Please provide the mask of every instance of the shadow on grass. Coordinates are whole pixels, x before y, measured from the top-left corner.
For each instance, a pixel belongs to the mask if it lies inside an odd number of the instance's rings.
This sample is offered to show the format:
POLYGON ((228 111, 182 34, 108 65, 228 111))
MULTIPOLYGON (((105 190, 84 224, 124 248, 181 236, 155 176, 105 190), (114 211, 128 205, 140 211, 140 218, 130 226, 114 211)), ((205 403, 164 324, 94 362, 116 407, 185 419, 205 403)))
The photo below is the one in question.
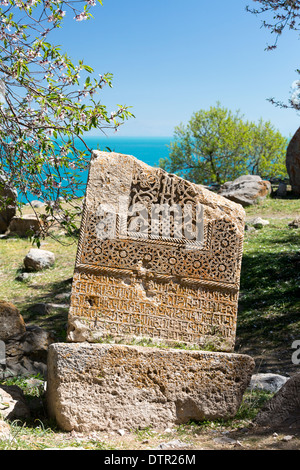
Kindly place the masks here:
POLYGON ((276 191, 274 191, 270 194, 270 198, 272 199, 287 200, 299 200, 299 195, 295 195, 291 190, 287 190, 285 195, 279 196, 276 193, 276 191))
MULTIPOLYGON (((291 357, 292 353, 291 346, 294 339, 300 339, 300 257, 298 251, 284 252, 277 252, 271 253, 260 251, 243 256, 237 330, 237 340, 236 344, 237 350, 241 349, 253 351, 257 358, 265 364, 267 369, 276 371, 282 367, 288 370, 292 368, 291 357)), ((286 236, 284 240, 280 238, 280 243, 286 244, 290 236, 286 236)), ((278 243, 274 238, 271 243, 278 243)))
POLYGON ((69 303, 69 298, 58 298, 59 294, 67 294, 71 292, 72 278, 60 281, 56 281, 48 285, 48 292, 39 294, 41 285, 32 285, 31 289, 37 291, 37 295, 31 295, 30 302, 26 301, 26 305, 20 306, 20 311, 26 324, 37 325, 45 330, 53 332, 58 341, 65 341, 66 337, 69 303))

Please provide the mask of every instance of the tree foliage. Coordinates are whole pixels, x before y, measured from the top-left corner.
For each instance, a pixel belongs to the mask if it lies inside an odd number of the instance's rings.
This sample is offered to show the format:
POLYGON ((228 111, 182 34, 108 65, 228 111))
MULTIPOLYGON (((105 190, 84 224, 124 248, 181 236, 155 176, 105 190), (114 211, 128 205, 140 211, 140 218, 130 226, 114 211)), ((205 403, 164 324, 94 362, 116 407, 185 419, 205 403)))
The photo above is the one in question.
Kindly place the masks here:
POLYGON ((96 4, 95 0, 82 1, 44 0, 0 0, 0 172, 8 185, 14 186, 23 199, 29 200, 29 194, 46 203, 46 211, 51 219, 56 218, 71 232, 76 211, 64 208, 62 201, 72 202, 85 183, 80 176, 88 167, 91 151, 84 138, 85 133, 93 129, 115 129, 126 119, 132 116, 127 106, 118 105, 116 110, 109 112, 101 101, 96 99, 96 95, 105 85, 112 86, 112 75, 108 73, 104 75, 95 74, 93 68, 82 61, 75 64, 70 57, 57 46, 48 41, 52 29, 63 27, 63 19, 66 14, 71 14, 76 22, 92 18, 90 11, 96 4))
MULTIPOLYGON (((274 40, 272 44, 267 46, 266 50, 272 50, 277 48, 279 39, 285 30, 300 31, 300 0, 251 0, 260 6, 257 8, 247 6, 246 9, 251 13, 266 19, 262 19, 262 26, 268 29, 273 36, 274 34, 274 40)), ((296 111, 300 111, 300 79, 296 80, 292 83, 290 97, 286 102, 278 101, 274 97, 269 99, 270 102, 279 107, 295 109, 296 111)), ((296 69, 297 74, 300 74, 300 68, 296 69)))
POLYGON ((258 124, 244 120, 238 111, 234 113, 218 104, 214 107, 211 107, 207 110, 201 110, 193 114, 187 125, 181 124, 175 128, 173 141, 170 145, 170 152, 168 157, 160 160, 160 166, 170 172, 175 173, 198 184, 208 184, 214 182, 221 184, 227 181, 231 181, 244 174, 257 174, 266 179, 276 176, 286 177, 285 156, 287 141, 270 123, 260 120, 258 124))
POLYGON ((296 30, 296 31, 300 29, 300 4, 299 0, 252 0, 254 3, 262 5, 258 8, 246 6, 246 10, 256 15, 262 15, 268 19, 261 21, 264 27, 270 30, 271 33, 275 35, 275 39, 272 45, 268 45, 267 49, 275 49, 279 38, 285 29, 296 30))

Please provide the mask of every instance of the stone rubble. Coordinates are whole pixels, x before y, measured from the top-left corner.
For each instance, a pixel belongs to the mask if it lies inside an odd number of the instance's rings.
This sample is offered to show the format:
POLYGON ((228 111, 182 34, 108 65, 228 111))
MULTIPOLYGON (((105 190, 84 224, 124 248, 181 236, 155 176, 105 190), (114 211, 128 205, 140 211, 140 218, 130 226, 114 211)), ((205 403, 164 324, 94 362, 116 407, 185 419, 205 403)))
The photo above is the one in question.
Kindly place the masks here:
POLYGON ((31 248, 24 258, 24 265, 26 270, 31 271, 40 271, 49 268, 54 265, 55 261, 55 255, 51 251, 35 248, 31 248))

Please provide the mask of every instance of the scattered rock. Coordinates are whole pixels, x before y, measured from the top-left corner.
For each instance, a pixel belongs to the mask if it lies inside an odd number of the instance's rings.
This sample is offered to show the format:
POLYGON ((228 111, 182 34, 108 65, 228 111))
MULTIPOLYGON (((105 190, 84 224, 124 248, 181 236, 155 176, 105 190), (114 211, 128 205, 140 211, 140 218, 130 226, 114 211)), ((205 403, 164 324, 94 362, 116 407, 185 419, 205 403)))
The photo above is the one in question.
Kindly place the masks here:
POLYGON ((27 281, 31 278, 31 274, 26 272, 22 272, 17 275, 15 279, 18 281, 22 282, 27 281))
POLYGON ((0 233, 5 233, 8 229, 11 219, 15 216, 16 212, 17 202, 17 191, 8 184, 7 179, 1 172, 0 175, 0 199, 1 203, 0 218, 0 233))
POLYGON ((44 303, 36 303, 38 304, 34 304, 29 307, 28 307, 27 311, 38 316, 40 315, 43 316, 49 314, 52 310, 52 308, 50 304, 44 303))
POLYGON ((18 386, 14 385, 8 386, 4 385, 0 385, 0 410, 1 416, 5 419, 9 419, 28 418, 30 415, 30 411, 25 399, 23 392, 18 386))
POLYGON ((278 187, 274 194, 275 197, 281 198, 286 196, 287 194, 287 185, 285 183, 281 182, 282 183, 279 183, 278 187))
POLYGON ((289 378, 278 374, 268 373, 261 373, 257 374, 253 374, 251 379, 249 387, 251 389, 258 389, 266 391, 275 393, 286 383, 289 378))
POLYGON ((256 230, 254 226, 247 224, 245 226, 245 231, 250 232, 255 232, 256 230))
POLYGON ((71 294, 71 292, 65 292, 63 293, 57 294, 55 297, 56 300, 70 300, 71 294))
POLYGON ((288 224, 289 227, 292 228, 300 228, 300 217, 298 217, 288 224))
POLYGON ((41 201, 37 200, 33 200, 35 201, 31 201, 30 205, 34 208, 39 208, 45 206, 45 203, 41 201))
POLYGON ((47 315, 53 311, 54 309, 61 308, 66 309, 64 308, 69 308, 69 304, 51 303, 38 303, 30 306, 27 310, 28 311, 38 316, 39 315, 47 315))
POLYGON ((300 373, 297 373, 289 379, 281 388, 265 405, 258 414, 255 420, 256 425, 278 430, 287 429, 295 429, 300 430, 300 373))
POLYGON ((26 388, 31 389, 35 389, 41 391, 39 392, 45 391, 45 382, 42 380, 38 379, 34 377, 30 377, 30 378, 24 380, 24 384, 26 384, 26 388))
MULTIPOLYGON (((0 417, 0 441, 8 440, 12 440, 10 425, 2 419, 0 417)), ((0 410, 0 415, 1 413, 1 408, 0 410)), ((1 390, 0 392, 1 394, 1 390)))
POLYGON ((292 188, 292 192, 296 195, 300 195, 300 126, 292 138, 288 146, 286 154, 286 166, 288 174, 290 179, 290 183, 292 188))
POLYGON ((230 438, 226 436, 222 436, 220 437, 214 438, 213 441, 219 444, 236 444, 238 441, 234 439, 230 438))
POLYGON ((37 326, 28 326, 23 334, 17 337, 11 338, 6 341, 6 368, 4 374, 5 377, 16 376, 20 375, 25 376, 40 374, 42 376, 46 376, 47 370, 47 354, 49 345, 56 341, 52 333, 50 333, 37 326))
POLYGON ((21 238, 25 238, 41 232, 42 224, 41 220, 37 218, 36 214, 26 214, 21 217, 19 216, 14 216, 11 220, 9 227, 10 234, 16 235, 21 238))
POLYGON ((175 440, 177 439, 164 443, 162 443, 158 445, 155 449, 156 450, 169 450, 173 449, 174 450, 178 449, 182 449, 190 447, 189 445, 179 440, 175 440))
POLYGON ((268 181, 262 180, 260 176, 256 175, 245 175, 238 178, 232 182, 228 182, 221 186, 220 190, 218 192, 220 195, 235 202, 240 204, 244 207, 252 205, 262 200, 271 193, 271 183, 268 181))
POLYGON ((2 300, 0 300, 0 340, 5 341, 10 338, 24 333, 26 329, 24 320, 19 311, 13 304, 2 300))
POLYGON ((288 442, 294 438, 294 436, 292 435, 287 435, 283 437, 282 440, 282 441, 287 442, 288 442))
POLYGON ((27 270, 34 271, 38 271, 49 268, 54 265, 55 261, 55 254, 50 251, 34 248, 32 248, 27 254, 24 259, 24 265, 27 270))
POLYGON ((62 450, 89 450, 82 447, 78 447, 68 446, 70 447, 66 447, 58 448, 60 447, 50 448, 46 448, 43 450, 55 450, 53 451, 62 450))
POLYGON ((249 225, 254 227, 256 229, 260 229, 267 225, 269 225, 269 221, 261 218, 259 217, 257 217, 249 221, 248 222, 249 225))
POLYGON ((170 428, 167 428, 163 431, 166 433, 171 433, 174 431, 170 428))

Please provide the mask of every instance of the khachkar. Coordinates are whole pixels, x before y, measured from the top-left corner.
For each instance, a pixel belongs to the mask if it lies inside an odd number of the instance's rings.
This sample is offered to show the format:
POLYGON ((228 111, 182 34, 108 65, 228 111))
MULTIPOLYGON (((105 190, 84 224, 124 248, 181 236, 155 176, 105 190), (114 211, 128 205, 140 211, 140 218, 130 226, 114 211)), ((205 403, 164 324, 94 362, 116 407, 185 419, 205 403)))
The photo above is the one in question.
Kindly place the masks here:
POLYGON ((49 350, 48 379, 49 410, 64 429, 76 429, 145 426, 207 418, 232 416, 236 411, 251 375, 253 364, 251 357, 233 354, 235 339, 245 213, 242 207, 197 185, 157 168, 152 168, 132 156, 95 151, 91 161, 73 281, 68 324, 68 344, 53 345, 49 350), (68 396, 65 403, 70 403, 70 390, 66 383, 77 381, 72 412, 64 404, 64 390, 68 396), (160 347, 144 348, 133 346, 141 337, 160 347), (175 350, 172 346, 191 345, 199 350, 175 350), (82 402, 83 394, 91 398, 86 406, 82 402), (178 387, 178 373, 183 387, 178 387), (90 401, 98 403, 95 410, 90 401))

